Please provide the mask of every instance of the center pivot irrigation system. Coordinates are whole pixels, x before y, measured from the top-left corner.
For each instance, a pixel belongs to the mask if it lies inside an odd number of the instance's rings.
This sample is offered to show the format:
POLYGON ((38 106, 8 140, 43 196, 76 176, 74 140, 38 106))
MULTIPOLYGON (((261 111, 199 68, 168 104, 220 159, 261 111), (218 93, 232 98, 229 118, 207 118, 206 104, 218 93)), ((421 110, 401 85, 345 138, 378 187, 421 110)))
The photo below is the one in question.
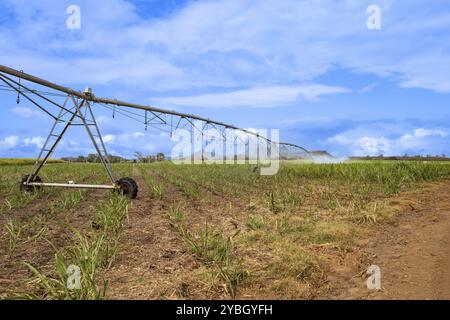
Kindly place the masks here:
POLYGON ((16 101, 18 105, 22 97, 54 119, 54 123, 46 140, 32 168, 31 173, 24 176, 20 183, 21 190, 29 192, 42 187, 89 188, 94 189, 109 189, 121 191, 125 195, 134 199, 137 195, 138 187, 135 181, 129 177, 116 179, 114 175, 105 145, 92 110, 94 106, 100 106, 110 110, 114 119, 117 114, 130 118, 143 124, 145 128, 152 127, 172 134, 176 129, 186 128, 192 131, 196 130, 203 136, 206 130, 214 129, 226 140, 225 130, 232 130, 236 133, 235 137, 245 143, 250 144, 250 137, 258 144, 264 143, 271 147, 277 147, 281 154, 310 155, 307 150, 294 144, 273 141, 254 132, 231 125, 190 114, 186 114, 154 107, 142 105, 105 98, 96 97, 88 87, 84 92, 74 90, 8 67, 0 65, 0 91, 11 92, 17 96, 16 101), (70 126, 81 126, 85 128, 110 181, 108 185, 76 184, 72 182, 66 183, 44 183, 38 175, 41 169, 46 163, 70 126), (36 89, 24 84, 25 81, 41 88, 36 89))

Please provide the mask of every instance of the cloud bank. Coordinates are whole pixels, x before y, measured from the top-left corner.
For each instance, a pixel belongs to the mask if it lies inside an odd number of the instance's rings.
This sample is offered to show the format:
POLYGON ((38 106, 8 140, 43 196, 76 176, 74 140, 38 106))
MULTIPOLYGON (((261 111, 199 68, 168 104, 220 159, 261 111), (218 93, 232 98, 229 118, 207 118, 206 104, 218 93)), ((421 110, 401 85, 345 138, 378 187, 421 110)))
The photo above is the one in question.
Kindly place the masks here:
POLYGON ((366 9, 371 1, 295 0, 270 0, 252 1, 246 0, 191 1, 164 18, 140 16, 139 4, 122 0, 105 1, 100 3, 84 0, 77 1, 82 10, 82 29, 76 32, 65 29, 66 11, 69 1, 50 0, 29 2, 24 0, 4 0, 0 8, 12 20, 0 20, 0 60, 4 63, 61 82, 72 84, 104 84, 115 82, 161 90, 218 87, 232 88, 237 86, 251 88, 309 82, 333 69, 338 68, 392 78, 399 86, 407 88, 422 88, 439 92, 450 92, 450 74, 449 40, 450 16, 445 9, 447 2, 443 0, 433 0, 433 6, 418 0, 404 1, 378 0, 382 13, 382 30, 373 32, 366 29, 366 9))

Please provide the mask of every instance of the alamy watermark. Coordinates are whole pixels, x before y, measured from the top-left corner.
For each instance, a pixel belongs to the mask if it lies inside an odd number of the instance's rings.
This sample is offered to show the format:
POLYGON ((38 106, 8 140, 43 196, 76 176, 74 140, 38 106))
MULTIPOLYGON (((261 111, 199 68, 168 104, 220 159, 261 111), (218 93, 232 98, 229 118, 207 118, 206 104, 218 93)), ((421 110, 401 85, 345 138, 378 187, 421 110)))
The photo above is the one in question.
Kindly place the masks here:
POLYGON ((204 163, 209 164, 255 164, 260 166, 260 175, 274 175, 278 172, 280 164, 279 129, 273 129, 269 130, 265 129, 256 130, 250 134, 230 129, 219 130, 215 128, 207 130, 200 130, 194 128, 202 128, 202 121, 193 121, 193 130, 182 129, 178 129, 173 132, 171 140, 176 143, 172 149, 171 154, 172 161, 177 164, 200 164, 204 163))
POLYGON ((375 265, 371 265, 367 270, 367 271, 368 278, 366 282, 368 290, 380 290, 381 288, 381 270, 379 266, 375 265))
POLYGON ((67 7, 66 12, 69 16, 66 21, 66 27, 70 30, 81 29, 81 10, 80 6, 76 5, 71 5, 67 7))
POLYGON ((66 272, 68 276, 67 280, 66 285, 69 290, 77 290, 81 289, 81 272, 80 267, 79 267, 75 265, 71 265, 67 268, 66 272))
POLYGON ((382 25, 381 16, 381 8, 377 5, 369 5, 366 11, 369 16, 366 22, 366 25, 369 30, 381 30, 382 25))

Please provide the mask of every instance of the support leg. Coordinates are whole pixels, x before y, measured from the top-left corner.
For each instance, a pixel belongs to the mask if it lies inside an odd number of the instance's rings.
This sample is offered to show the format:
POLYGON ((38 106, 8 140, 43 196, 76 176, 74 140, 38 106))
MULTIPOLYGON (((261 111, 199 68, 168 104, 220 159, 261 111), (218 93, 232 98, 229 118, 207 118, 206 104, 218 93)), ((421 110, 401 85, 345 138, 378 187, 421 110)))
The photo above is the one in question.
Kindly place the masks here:
MULTIPOLYGON (((38 174, 47 161, 48 160, 58 144, 76 116, 76 112, 74 112, 66 122, 64 119, 68 112, 61 109, 55 121, 45 142, 33 167, 31 172, 26 181, 26 183, 34 182, 38 174), (62 129, 58 133, 58 128, 63 125, 62 129), (47 147, 51 144, 50 148, 47 147)), ((64 107, 66 106, 68 97, 64 103, 64 107)))
POLYGON ((112 184, 117 183, 113 175, 111 165, 109 161, 107 152, 99 130, 97 125, 91 108, 89 104, 86 100, 83 100, 79 106, 73 97, 72 98, 73 102, 76 107, 78 112, 81 116, 81 120, 97 152, 101 162, 105 169, 112 184), (83 104, 86 109, 85 116, 82 115, 82 110, 83 104), (89 124, 86 118, 86 114, 91 116, 90 122, 89 124), (91 130, 90 126, 93 126, 95 129, 95 135, 91 130), (100 142, 100 147, 97 142, 96 137, 100 142))
POLYGON ((125 195, 133 199, 136 198, 138 191, 137 183, 131 178, 127 177, 115 180, 105 145, 98 127, 91 107, 88 101, 84 100, 80 102, 72 96, 68 96, 64 104, 64 108, 61 109, 58 115, 33 167, 31 173, 23 178, 21 182, 21 189, 25 191, 30 191, 44 186, 53 187, 79 188, 100 189, 113 189, 121 191, 125 195), (64 183, 43 183, 38 174, 50 157, 63 137, 67 130, 71 125, 80 125, 84 126, 106 172, 111 183, 110 185, 95 185, 64 183), (70 98, 73 103, 74 107, 70 110, 65 109, 65 105, 70 98), (80 119, 81 123, 74 123, 75 118, 80 119))

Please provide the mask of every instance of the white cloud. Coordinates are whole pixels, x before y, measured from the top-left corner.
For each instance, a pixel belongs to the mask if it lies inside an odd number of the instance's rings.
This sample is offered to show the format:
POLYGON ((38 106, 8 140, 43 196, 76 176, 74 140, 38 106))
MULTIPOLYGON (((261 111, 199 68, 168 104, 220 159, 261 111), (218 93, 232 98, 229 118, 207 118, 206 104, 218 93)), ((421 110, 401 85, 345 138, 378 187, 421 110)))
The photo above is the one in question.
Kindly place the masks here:
POLYGON ((35 118, 37 117, 42 118, 43 116, 44 115, 40 112, 36 110, 31 109, 26 107, 15 107, 12 109, 12 113, 20 117, 27 118, 35 118))
POLYGON ((133 135, 134 138, 140 138, 145 137, 145 134, 140 132, 135 132, 133 135))
POLYGON ((445 132, 441 130, 435 130, 437 129, 431 130, 420 128, 415 130, 413 135, 408 135, 410 134, 405 135, 404 138, 424 137, 433 136, 446 137, 448 134, 445 132))
POLYGON ((9 136, 7 137, 6 137, 2 140, 0 140, 0 147, 3 148, 12 148, 16 147, 19 141, 19 137, 17 136, 9 136))
POLYGON ((391 142, 387 139, 383 137, 374 137, 364 136, 356 138, 351 137, 345 134, 338 134, 337 136, 331 137, 326 140, 329 145, 340 145, 347 146, 350 150, 351 155, 371 155, 388 154, 391 150, 391 142))
MULTIPOLYGON (((118 134, 106 134, 102 136, 106 145, 107 143, 107 150, 109 154, 115 154, 131 158, 133 157, 135 151, 140 151, 147 154, 153 152, 168 152, 170 149, 170 139, 167 133, 155 131, 150 132, 138 132, 118 134)), ((45 142, 45 138, 40 136, 30 137, 8 136, 0 139, 0 152, 2 156, 9 157, 13 155, 28 156, 35 156, 36 149, 40 149, 45 142), (34 151, 30 152, 30 146, 34 151), (10 150, 14 147, 14 153, 10 150)), ((96 153, 95 149, 91 142, 87 137, 83 139, 73 140, 70 136, 66 139, 62 139, 56 148, 53 157, 86 155, 90 153, 96 153)))
POLYGON ((416 87, 450 93, 450 81, 448 77, 450 65, 448 29, 450 25, 450 15, 440 7, 446 7, 446 1, 436 0, 432 6, 420 0, 405 1, 381 0, 376 3, 381 7, 383 22, 382 31, 370 32, 366 27, 368 1, 300 0, 277 0, 243 1, 239 0, 191 1, 169 16, 147 19, 140 17, 134 3, 122 0, 103 1, 100 5, 92 1, 80 0, 76 3, 82 7, 82 29, 76 34, 67 30, 61 12, 65 12, 64 2, 47 0, 38 2, 4 0, 4 6, 13 8, 14 24, 7 20, 8 26, 0 30, 0 60, 4 63, 48 78, 54 81, 72 84, 104 84, 112 81, 160 90, 194 87, 259 87, 263 85, 303 83, 336 68, 391 77, 403 87, 416 87))
POLYGON ((338 135, 331 137, 327 139, 327 142, 331 144, 339 144, 346 145, 351 144, 351 141, 346 135, 342 134, 338 134, 338 135))
POLYGON ((194 96, 176 97, 166 97, 151 99, 156 103, 164 105, 179 106, 191 106, 216 108, 237 107, 256 107, 254 108, 284 106, 297 101, 302 98, 308 100, 317 100, 323 95, 349 92, 347 88, 310 84, 312 85, 294 86, 269 86, 246 89, 223 93, 207 94, 194 96))
POLYGON ((448 136, 448 134, 441 130, 429 130, 420 128, 415 130, 413 134, 406 134, 400 137, 396 142, 399 149, 408 150, 418 150, 422 149, 428 145, 430 138, 444 138, 448 136))
POLYGON ((365 93, 370 92, 378 85, 375 83, 371 83, 373 84, 370 84, 364 87, 359 90, 358 89, 358 93, 365 93))
POLYGON ((355 148, 355 153, 358 154, 373 155, 384 154, 389 153, 390 149, 390 142, 385 138, 361 137, 356 140, 354 144, 355 148))
POLYGON ((343 146, 350 155, 401 155, 405 153, 414 154, 418 154, 431 153, 430 145, 439 148, 434 150, 436 154, 441 154, 447 152, 446 149, 448 133, 442 130, 418 128, 411 133, 406 133, 389 138, 379 134, 359 136, 358 130, 351 130, 347 132, 336 135, 327 139, 327 143, 330 147, 343 146))
POLYGON ((33 146, 33 145, 38 148, 42 148, 45 142, 45 139, 42 137, 34 137, 32 138, 25 138, 23 141, 26 146, 33 146))
POLYGON ((105 135, 101 138, 103 138, 104 143, 109 144, 111 144, 115 142, 116 138, 116 136, 111 134, 107 134, 109 135, 105 135))
MULTIPOLYGON (((131 133, 111 134, 106 134, 102 137, 107 146, 109 154, 115 154, 129 157, 133 157, 135 151, 140 151, 146 153, 156 151, 162 151, 167 149, 170 140, 167 133, 163 132, 135 132, 131 133)), ((89 142, 85 142, 82 146, 88 147, 90 146, 89 142)))
POLYGON ((124 144, 129 143, 135 141, 141 140, 152 137, 151 135, 146 135, 145 133, 139 132, 136 132, 132 133, 125 133, 117 135, 111 134, 107 134, 102 137, 105 144, 124 144))
POLYGON ((67 143, 71 146, 74 147, 76 147, 80 145, 80 143, 76 141, 71 140, 67 143))

